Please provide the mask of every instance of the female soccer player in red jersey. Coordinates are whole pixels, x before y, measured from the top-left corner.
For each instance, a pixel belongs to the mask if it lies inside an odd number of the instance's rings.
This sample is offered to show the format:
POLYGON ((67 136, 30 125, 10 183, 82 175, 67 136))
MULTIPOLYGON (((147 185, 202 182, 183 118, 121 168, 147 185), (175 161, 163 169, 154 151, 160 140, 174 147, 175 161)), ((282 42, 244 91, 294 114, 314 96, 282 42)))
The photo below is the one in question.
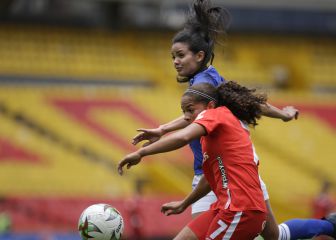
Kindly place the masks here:
MULTIPOLYGON (((226 81, 219 74, 214 67, 210 65, 214 56, 214 48, 217 35, 225 32, 229 20, 229 15, 227 11, 219 7, 212 7, 209 0, 196 0, 188 15, 184 29, 178 32, 173 39, 172 52, 173 62, 177 72, 179 82, 188 82, 190 86, 205 82, 217 86, 226 81)), ((310 238, 316 235, 325 234, 336 237, 335 224, 336 220, 335 217, 328 217, 328 221, 324 220, 302 219, 296 219, 288 221, 278 226, 272 212, 266 187, 261 179, 261 184, 264 195, 264 199, 268 209, 267 225, 261 235, 267 240, 282 240, 310 238)), ((145 146, 156 141, 166 133, 186 127, 189 123, 181 117, 155 129, 139 129, 140 133, 133 140, 133 144, 146 140, 145 146)), ((289 121, 297 117, 298 111, 294 108, 289 106, 282 109, 278 109, 268 104, 261 104, 261 115, 281 119, 284 121, 289 121)), ((194 155, 194 166, 195 176, 193 182, 193 188, 196 187, 203 174, 202 167, 202 152, 199 140, 196 139, 189 143, 194 155)), ((192 211, 193 217, 209 209, 210 204, 217 200, 214 193, 210 193, 192 205, 192 211)))
POLYGON ((202 167, 204 174, 194 191, 181 202, 163 205, 162 210, 167 215, 184 211, 188 206, 207 194, 211 190, 217 195, 217 201, 212 205, 210 210, 203 213, 197 218, 193 220, 174 239, 227 239, 252 240, 261 232, 266 222, 267 212, 258 174, 258 163, 250 137, 247 125, 256 125, 261 113, 260 104, 265 104, 266 98, 262 95, 256 94, 252 91, 233 82, 220 85, 218 89, 207 83, 199 84, 191 87, 184 93, 181 103, 185 121, 192 122, 187 127, 172 134, 154 143, 126 156, 119 164, 118 169, 121 175, 126 164, 127 168, 139 163, 144 156, 175 150, 188 144, 191 140, 201 138, 203 157, 202 167))

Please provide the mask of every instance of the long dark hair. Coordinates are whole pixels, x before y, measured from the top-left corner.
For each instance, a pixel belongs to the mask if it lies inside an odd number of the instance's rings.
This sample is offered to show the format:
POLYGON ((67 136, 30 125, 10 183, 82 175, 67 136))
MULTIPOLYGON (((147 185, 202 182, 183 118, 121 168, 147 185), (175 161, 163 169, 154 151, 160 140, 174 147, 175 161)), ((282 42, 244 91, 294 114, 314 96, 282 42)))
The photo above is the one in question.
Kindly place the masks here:
POLYGON ((267 100, 266 94, 258 93, 257 94, 256 89, 250 89, 240 85, 233 81, 229 81, 222 84, 216 88, 212 85, 207 83, 202 83, 191 86, 184 94, 184 96, 187 95, 192 96, 193 100, 197 102, 202 102, 207 103, 211 101, 211 98, 216 100, 216 106, 225 106, 240 120, 252 126, 257 126, 257 121, 261 116, 261 105, 266 104, 267 100), (197 93, 198 92, 208 95, 206 96, 197 93), (190 91, 190 89, 198 91, 190 91))
POLYGON ((219 7, 212 7, 210 0, 195 0, 187 15, 187 19, 184 28, 176 34, 172 41, 174 43, 181 42, 185 43, 189 45, 189 50, 196 54, 201 51, 204 51, 205 55, 202 65, 202 68, 206 66, 209 62, 211 63, 213 59, 214 55, 214 48, 217 38, 221 34, 225 34, 230 20, 230 16, 227 10, 223 8, 219 7))

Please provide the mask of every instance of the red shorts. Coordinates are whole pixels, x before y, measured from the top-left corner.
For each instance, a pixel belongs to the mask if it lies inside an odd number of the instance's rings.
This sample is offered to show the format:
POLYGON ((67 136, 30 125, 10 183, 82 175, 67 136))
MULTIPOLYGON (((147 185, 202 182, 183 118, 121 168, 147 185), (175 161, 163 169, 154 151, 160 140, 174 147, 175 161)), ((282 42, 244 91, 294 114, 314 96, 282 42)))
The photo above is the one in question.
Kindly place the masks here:
POLYGON ((244 240, 252 240, 259 235, 263 228, 266 222, 266 213, 259 211, 253 211, 235 212, 228 210, 208 210, 189 223, 188 227, 197 235, 198 239, 203 239, 210 240, 214 239, 219 240, 219 239, 244 240))

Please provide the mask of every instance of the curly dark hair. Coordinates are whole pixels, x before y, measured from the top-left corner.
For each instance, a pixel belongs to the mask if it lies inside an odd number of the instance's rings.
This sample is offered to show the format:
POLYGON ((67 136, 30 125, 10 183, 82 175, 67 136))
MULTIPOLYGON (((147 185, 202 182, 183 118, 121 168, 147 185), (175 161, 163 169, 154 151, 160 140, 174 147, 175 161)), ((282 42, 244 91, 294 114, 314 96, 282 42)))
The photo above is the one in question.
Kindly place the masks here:
POLYGON ((233 81, 229 81, 222 84, 216 88, 212 85, 208 83, 202 83, 194 85, 189 88, 205 94, 210 97, 210 98, 205 97, 200 94, 187 90, 184 95, 192 96, 194 101, 207 103, 212 100, 209 98, 216 99, 216 106, 225 106, 240 120, 252 126, 257 126, 257 121, 261 116, 261 105, 266 104, 267 100, 267 95, 260 93, 256 93, 256 89, 250 89, 246 87, 242 86, 237 83, 233 81))
POLYGON ((219 100, 218 105, 225 106, 239 119, 245 122, 250 125, 255 126, 257 125, 257 119, 260 119, 262 113, 261 110, 261 105, 266 104, 267 100, 267 95, 260 93, 256 93, 256 89, 250 89, 246 87, 242 86, 237 83, 233 81, 228 81, 228 82, 221 84, 217 89, 219 96, 219 100))

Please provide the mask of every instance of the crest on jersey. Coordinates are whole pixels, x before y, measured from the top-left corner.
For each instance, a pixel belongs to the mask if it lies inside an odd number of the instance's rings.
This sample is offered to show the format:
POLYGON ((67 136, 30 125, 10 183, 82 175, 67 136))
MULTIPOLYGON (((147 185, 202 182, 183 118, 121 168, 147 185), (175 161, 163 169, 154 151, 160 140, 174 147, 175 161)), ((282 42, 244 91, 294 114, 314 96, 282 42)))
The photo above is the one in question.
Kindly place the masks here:
POLYGON ((209 159, 209 155, 205 152, 203 154, 203 160, 202 164, 207 160, 209 159))
POLYGON ((199 120, 203 118, 204 114, 206 111, 207 110, 203 110, 202 112, 197 115, 196 120, 199 120))

